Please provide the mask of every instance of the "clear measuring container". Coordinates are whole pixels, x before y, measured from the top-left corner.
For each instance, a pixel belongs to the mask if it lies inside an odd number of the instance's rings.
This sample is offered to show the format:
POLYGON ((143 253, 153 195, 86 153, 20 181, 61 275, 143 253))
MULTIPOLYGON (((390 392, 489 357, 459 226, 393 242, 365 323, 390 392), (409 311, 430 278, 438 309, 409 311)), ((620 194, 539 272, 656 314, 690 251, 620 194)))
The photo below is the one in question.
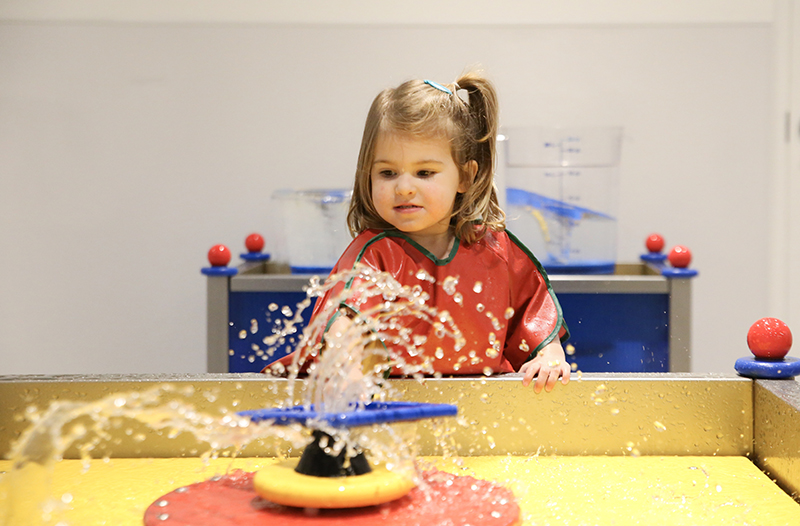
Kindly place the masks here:
POLYGON ((500 168, 506 189, 507 228, 527 245, 550 273, 588 274, 613 273, 616 255, 618 184, 622 131, 621 127, 567 128, 526 127, 505 129, 500 168))
POLYGON ((282 241, 286 248, 288 262, 293 274, 328 274, 351 240, 346 219, 352 192, 348 190, 277 190, 272 197, 279 204, 282 241))

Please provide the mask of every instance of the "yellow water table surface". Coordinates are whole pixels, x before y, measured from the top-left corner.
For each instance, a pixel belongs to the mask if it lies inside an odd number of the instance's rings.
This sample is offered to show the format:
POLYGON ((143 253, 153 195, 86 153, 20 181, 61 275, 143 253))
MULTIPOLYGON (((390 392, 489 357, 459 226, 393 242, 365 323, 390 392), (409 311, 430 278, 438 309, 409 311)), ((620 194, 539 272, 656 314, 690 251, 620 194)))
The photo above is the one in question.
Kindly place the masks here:
MULTIPOLYGON (((635 524, 658 525, 800 525, 800 506, 745 457, 598 457, 592 456, 556 457, 546 456, 508 457, 462 457, 456 460, 427 457, 420 460, 422 467, 431 466, 454 473, 492 480, 510 488, 517 497, 522 513, 522 525, 624 525, 635 524)), ((159 459, 93 459, 87 469, 81 460, 65 460, 58 462, 52 475, 52 486, 46 491, 53 498, 49 501, 64 510, 53 512, 49 524, 90 526, 94 525, 141 526, 145 509, 160 496, 182 486, 201 481, 233 469, 252 471, 273 463, 274 459, 214 459, 206 463, 196 458, 177 458, 159 459)), ((11 461, 0 461, 0 471, 5 472, 0 480, 0 503, 8 526, 37 524, 24 517, 10 518, 11 512, 18 514, 30 508, 33 501, 42 502, 42 474, 34 463, 29 471, 11 473, 11 461)))

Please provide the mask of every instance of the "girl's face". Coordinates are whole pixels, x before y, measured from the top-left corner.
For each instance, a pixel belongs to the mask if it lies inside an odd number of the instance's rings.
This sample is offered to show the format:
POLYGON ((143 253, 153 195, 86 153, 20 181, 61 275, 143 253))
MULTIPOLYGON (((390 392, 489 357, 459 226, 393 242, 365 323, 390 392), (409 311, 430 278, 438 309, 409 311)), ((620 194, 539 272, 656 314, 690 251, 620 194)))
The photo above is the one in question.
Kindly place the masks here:
POLYGON ((450 241, 450 217, 453 210, 456 194, 466 191, 466 184, 460 180, 458 167, 452 159, 449 142, 443 138, 416 138, 408 135, 380 132, 377 138, 374 151, 374 159, 370 173, 372 189, 371 195, 374 206, 381 218, 426 248, 437 242, 450 241))

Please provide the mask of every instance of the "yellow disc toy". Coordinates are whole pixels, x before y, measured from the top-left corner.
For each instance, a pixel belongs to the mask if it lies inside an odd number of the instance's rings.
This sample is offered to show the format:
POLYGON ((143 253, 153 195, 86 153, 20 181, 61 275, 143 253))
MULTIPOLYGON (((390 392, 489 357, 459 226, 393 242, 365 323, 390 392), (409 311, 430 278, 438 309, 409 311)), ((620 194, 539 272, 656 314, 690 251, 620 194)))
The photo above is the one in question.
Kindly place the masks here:
POLYGON ((406 495, 415 485, 411 479, 392 472, 381 466, 373 466, 372 471, 360 475, 329 477, 312 476, 295 472, 298 459, 292 459, 263 468, 254 476, 254 489, 258 495, 270 501, 283 505, 297 507, 330 509, 364 507, 386 503, 406 495))

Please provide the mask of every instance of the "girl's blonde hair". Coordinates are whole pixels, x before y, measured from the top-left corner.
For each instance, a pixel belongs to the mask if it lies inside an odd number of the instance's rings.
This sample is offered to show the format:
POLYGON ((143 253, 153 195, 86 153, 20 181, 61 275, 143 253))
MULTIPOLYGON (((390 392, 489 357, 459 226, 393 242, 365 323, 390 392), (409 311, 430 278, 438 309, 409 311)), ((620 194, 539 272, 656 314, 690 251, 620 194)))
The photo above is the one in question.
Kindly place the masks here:
POLYGON ((424 138, 445 137, 450 141, 452 158, 458 167, 461 179, 469 185, 465 193, 456 195, 451 221, 454 232, 463 242, 470 244, 480 239, 487 228, 497 231, 505 230, 505 215, 499 207, 494 179, 498 122, 498 108, 496 92, 489 80, 477 72, 471 71, 460 76, 455 83, 437 87, 422 80, 408 81, 397 87, 384 90, 374 100, 367 117, 359 155, 352 198, 347 220, 350 232, 354 237, 369 228, 389 229, 393 227, 380 217, 373 204, 371 194, 371 172, 378 133, 398 133, 424 138), (477 174, 470 182, 469 161, 476 161, 478 166, 477 174), (458 90, 466 91, 467 101, 459 97, 458 90))

